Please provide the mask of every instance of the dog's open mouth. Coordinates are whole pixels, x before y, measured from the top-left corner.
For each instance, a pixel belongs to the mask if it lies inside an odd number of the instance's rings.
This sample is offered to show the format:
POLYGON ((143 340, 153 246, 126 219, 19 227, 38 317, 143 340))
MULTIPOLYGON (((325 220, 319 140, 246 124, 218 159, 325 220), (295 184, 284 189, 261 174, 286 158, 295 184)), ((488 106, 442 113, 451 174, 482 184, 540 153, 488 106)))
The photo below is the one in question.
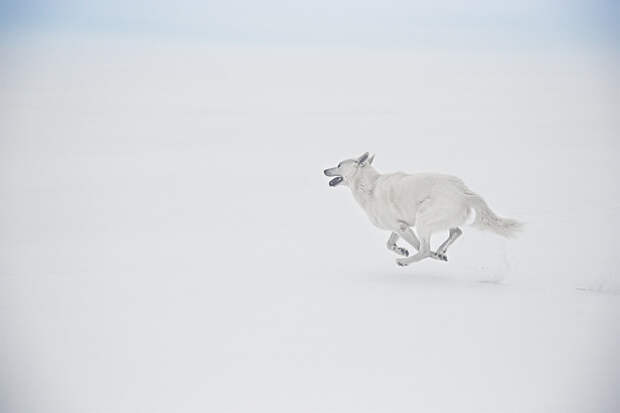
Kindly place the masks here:
POLYGON ((329 186, 333 187, 338 185, 339 184, 343 181, 343 177, 339 176, 337 176, 329 181, 329 186))

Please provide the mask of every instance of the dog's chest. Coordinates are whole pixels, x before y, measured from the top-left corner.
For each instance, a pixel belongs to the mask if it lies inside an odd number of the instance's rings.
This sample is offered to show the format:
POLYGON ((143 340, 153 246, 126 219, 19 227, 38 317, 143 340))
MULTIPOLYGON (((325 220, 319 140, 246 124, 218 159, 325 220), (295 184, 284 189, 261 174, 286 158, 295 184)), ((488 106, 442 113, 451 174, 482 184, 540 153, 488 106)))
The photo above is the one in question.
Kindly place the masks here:
POLYGON ((359 204, 364 210, 373 224, 378 227, 385 230, 393 230, 398 228, 399 217, 394 214, 394 210, 385 200, 364 194, 357 194, 355 197, 359 204))

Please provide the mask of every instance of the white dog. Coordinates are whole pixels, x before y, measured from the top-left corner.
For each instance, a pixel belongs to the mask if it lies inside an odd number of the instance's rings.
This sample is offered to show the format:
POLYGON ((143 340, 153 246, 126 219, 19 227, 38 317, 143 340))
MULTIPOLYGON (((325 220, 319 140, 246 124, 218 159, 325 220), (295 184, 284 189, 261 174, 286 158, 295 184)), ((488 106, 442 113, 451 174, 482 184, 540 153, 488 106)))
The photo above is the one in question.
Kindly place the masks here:
POLYGON ((460 228, 467 220, 472 210, 477 215, 472 225, 483 230, 489 230, 505 237, 513 237, 523 224, 514 220, 498 217, 487 205, 483 198, 468 189, 462 181, 456 177, 439 174, 408 174, 402 173, 380 174, 371 165, 374 159, 367 152, 360 157, 342 161, 337 167, 326 169, 324 175, 334 177, 328 184, 333 187, 343 184, 350 188, 354 197, 368 215, 372 223, 379 228, 393 232, 387 242, 388 249, 406 257, 396 260, 398 265, 405 266, 429 257, 447 262, 446 250, 462 233, 460 228), (435 252, 431 251, 430 238, 434 232, 449 230, 449 237, 435 252), (396 243, 400 236, 416 249, 417 253, 410 257, 406 249, 398 247, 396 243), (412 227, 416 229, 417 235, 413 232, 412 227))

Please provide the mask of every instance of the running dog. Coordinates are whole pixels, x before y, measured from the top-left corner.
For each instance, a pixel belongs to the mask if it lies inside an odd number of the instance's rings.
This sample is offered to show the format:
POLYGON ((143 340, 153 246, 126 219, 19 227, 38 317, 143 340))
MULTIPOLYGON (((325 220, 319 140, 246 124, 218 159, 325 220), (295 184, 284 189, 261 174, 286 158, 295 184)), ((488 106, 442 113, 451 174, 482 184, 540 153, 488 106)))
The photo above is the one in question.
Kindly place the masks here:
POLYGON ((335 167, 324 170, 325 176, 335 177, 328 182, 330 187, 344 185, 350 188, 354 197, 367 214, 371 222, 380 229, 392 231, 387 243, 388 249, 404 257, 396 260, 398 266, 405 266, 429 257, 438 260, 447 261, 447 249, 462 233, 461 227, 468 219, 472 211, 475 211, 475 218, 471 226, 490 231, 505 237, 514 237, 523 225, 516 220, 499 217, 490 209, 482 197, 468 189, 461 179, 449 175, 425 173, 413 174, 400 173, 381 174, 371 165, 375 157, 365 153, 358 158, 345 160, 335 167), (431 251, 430 239, 435 232, 449 230, 449 237, 435 251, 431 251), (418 251, 410 257, 408 250, 397 245, 398 238, 402 238, 418 251))

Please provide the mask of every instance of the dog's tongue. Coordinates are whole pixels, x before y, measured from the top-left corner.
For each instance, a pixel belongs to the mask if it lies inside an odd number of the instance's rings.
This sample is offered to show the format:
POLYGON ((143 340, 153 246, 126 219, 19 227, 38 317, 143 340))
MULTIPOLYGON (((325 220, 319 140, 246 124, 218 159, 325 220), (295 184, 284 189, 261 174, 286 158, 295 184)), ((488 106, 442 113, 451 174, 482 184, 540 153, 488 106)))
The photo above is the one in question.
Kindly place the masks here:
POLYGON ((343 179, 343 177, 336 177, 329 181, 329 186, 333 186, 332 187, 339 184, 343 179))

